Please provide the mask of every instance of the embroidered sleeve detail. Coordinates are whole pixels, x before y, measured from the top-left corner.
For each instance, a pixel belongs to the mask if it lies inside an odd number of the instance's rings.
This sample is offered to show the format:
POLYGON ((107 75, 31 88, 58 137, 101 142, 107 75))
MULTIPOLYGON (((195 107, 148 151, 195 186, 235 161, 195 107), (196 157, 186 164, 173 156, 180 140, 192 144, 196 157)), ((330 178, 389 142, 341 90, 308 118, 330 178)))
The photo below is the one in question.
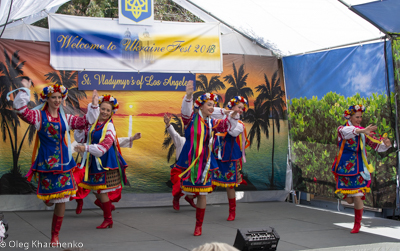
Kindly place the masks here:
POLYGON ((26 106, 25 106, 19 110, 17 114, 22 120, 29 124, 34 125, 38 129, 40 126, 41 116, 41 112, 38 110, 31 110, 26 106))
MULTIPOLYGON (((366 138, 366 144, 371 147, 375 150, 378 150, 380 144, 372 142, 368 137, 364 137, 366 138)), ((374 138, 372 139, 380 140, 374 135, 370 135, 369 137, 374 138)), ((374 132, 371 133, 375 134, 374 132)))
POLYGON ((72 115, 68 114, 67 115, 67 120, 68 124, 71 128, 72 129, 85 129, 88 125, 88 121, 86 120, 86 116, 82 117, 72 115))
POLYGON ((213 121, 213 130, 215 130, 217 132, 227 132, 230 126, 230 124, 228 118, 224 118, 226 119, 214 120, 213 121))

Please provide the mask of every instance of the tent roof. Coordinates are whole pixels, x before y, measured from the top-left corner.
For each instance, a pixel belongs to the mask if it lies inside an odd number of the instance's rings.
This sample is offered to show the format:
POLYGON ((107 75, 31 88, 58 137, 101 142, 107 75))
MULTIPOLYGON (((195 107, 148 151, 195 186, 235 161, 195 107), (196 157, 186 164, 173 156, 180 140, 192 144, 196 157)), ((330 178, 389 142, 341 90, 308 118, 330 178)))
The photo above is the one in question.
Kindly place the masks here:
POLYGON ((399 16, 400 10, 400 0, 386 0, 384 1, 376 1, 359 5, 352 6, 356 11, 356 12, 360 14, 369 20, 382 30, 391 33, 400 33, 400 20, 399 16))
POLYGON ((0 30, 1 32, 3 27, 7 22, 7 29, 22 24, 20 23, 31 24, 37 21, 46 17, 50 13, 55 13, 61 5, 71 0, 6 0, 1 0, 0 9, 0 30), (11 13, 10 11, 10 7, 11 6, 11 13), (11 3, 12 1, 12 7, 11 3))
MULTIPOLYGON (((233 28, 251 37, 279 53, 283 55, 288 55, 307 52, 352 43, 381 38, 384 34, 371 24, 351 11, 343 4, 336 0, 256 0, 174 0, 176 3, 181 5, 207 22, 206 16, 212 16, 233 28)), ((355 0, 347 0, 350 2, 359 4, 367 1, 355 0)))
MULTIPOLYGON (((218 21, 222 22, 221 33, 227 34, 237 31, 254 41, 282 55, 289 55, 308 52, 353 43, 363 42, 369 40, 381 38, 384 34, 371 24, 347 8, 341 1, 352 6, 352 8, 362 13, 389 32, 400 32, 400 21, 397 17, 400 7, 400 1, 394 0, 377 1, 371 0, 267 0, 172 0, 207 22, 213 22, 218 21)), ((30 24, 43 18, 49 13, 55 12, 60 6, 69 0, 14 0, 7 25, 7 29, 14 27, 22 23, 30 24)), ((6 23, 10 7, 11 0, 2 0, 0 7, 0 29, 6 23)), ((242 51, 247 48, 239 42, 238 34, 233 33, 231 41, 242 47, 242 51)), ((226 48, 234 48, 227 43, 222 45, 226 48)), ((25 26, 21 29, 25 29, 29 26, 25 26)), ((248 52, 252 54, 257 52, 248 52)))
POLYGON ((7 28, 3 34, 1 38, 8 39, 26 40, 35 41, 49 41, 49 30, 47 29, 35 26, 22 23, 22 24, 11 28, 7 28))

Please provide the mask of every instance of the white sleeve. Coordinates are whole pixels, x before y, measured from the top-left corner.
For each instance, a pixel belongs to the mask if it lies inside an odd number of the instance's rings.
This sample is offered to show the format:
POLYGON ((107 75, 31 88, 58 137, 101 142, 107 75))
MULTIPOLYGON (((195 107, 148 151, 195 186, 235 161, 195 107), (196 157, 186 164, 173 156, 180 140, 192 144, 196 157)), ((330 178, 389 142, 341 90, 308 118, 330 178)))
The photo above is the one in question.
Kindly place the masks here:
POLYGON ((359 134, 356 133, 356 130, 357 128, 353 126, 344 126, 338 130, 342 137, 343 138, 347 140, 355 137, 359 135, 359 134))
POLYGON ((237 123, 236 127, 229 129, 228 128, 228 132, 232 137, 236 137, 238 136, 244 131, 244 127, 242 123, 237 123))
POLYGON ((86 135, 85 130, 74 130, 74 138, 77 143, 86 143, 86 135))
POLYGON ((186 140, 185 138, 180 136, 175 130, 172 125, 169 125, 167 128, 167 130, 171 137, 175 146, 176 150, 176 159, 178 159, 182 150, 183 147, 186 140))
POLYGON ((183 98, 181 110, 182 117, 188 119, 192 115, 193 109, 193 98, 191 99, 187 99, 186 94, 184 98, 183 98))
POLYGON ((131 143, 134 141, 131 141, 130 137, 120 137, 122 138, 118 138, 118 141, 121 148, 132 148, 133 144, 131 143))
POLYGON ((387 147, 384 143, 380 143, 382 144, 379 144, 376 150, 378 152, 384 152, 388 150, 391 146, 387 147))
POLYGON ((225 110, 224 108, 214 107, 214 111, 211 115, 211 118, 214 119, 224 119, 226 116, 224 112, 225 110))
POLYGON ((111 123, 109 123, 107 129, 105 139, 99 144, 93 144, 85 146, 85 151, 88 152, 97 157, 101 157, 102 156, 111 148, 114 143, 116 133, 115 130, 114 125, 111 123))
MULTIPOLYGON (((238 114, 233 118, 232 119, 231 114, 234 112, 231 112, 228 117, 228 122, 229 120, 230 125, 227 131, 229 134, 231 130, 233 132, 235 130, 239 123, 238 122, 240 118, 240 115, 238 114)), ((233 136, 232 133, 231 135, 233 136)))
POLYGON ((75 141, 71 143, 72 154, 73 153, 77 152, 75 150, 75 146, 79 145, 77 141, 75 141))
POLYGON ((92 103, 89 103, 88 106, 86 117, 87 120, 90 125, 93 125, 91 124, 95 123, 99 116, 100 112, 99 106, 93 106, 92 103))
POLYGON ((16 96, 13 102, 13 107, 14 109, 21 118, 21 119, 30 124, 35 126, 36 130, 40 130, 41 122, 41 112, 38 110, 30 110, 27 106, 30 100, 30 98, 26 92, 21 90, 16 96))
POLYGON ((167 130, 171 137, 176 148, 182 148, 181 143, 182 142, 178 139, 181 137, 175 130, 174 127, 170 124, 167 128, 167 130))

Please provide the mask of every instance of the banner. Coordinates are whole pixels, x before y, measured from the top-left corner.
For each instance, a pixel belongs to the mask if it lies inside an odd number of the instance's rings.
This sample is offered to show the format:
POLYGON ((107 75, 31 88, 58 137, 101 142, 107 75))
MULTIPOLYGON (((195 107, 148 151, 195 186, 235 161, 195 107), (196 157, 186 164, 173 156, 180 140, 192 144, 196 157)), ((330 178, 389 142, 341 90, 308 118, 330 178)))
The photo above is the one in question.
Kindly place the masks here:
MULTIPOLYGON (((346 122, 342 115, 351 105, 362 104, 366 106, 366 110, 362 115, 361 127, 366 127, 371 124, 378 126, 376 133, 382 134, 387 133, 393 144, 395 138, 393 114, 395 114, 394 95, 393 61, 391 53, 390 43, 379 42, 329 51, 297 56, 283 57, 283 63, 288 97, 291 155, 293 174, 293 183, 294 189, 326 197, 337 198, 335 194, 336 186, 335 178, 331 171, 331 167, 338 152, 338 141, 337 128, 346 122)), ((367 146, 369 163, 375 167, 375 171, 371 176, 371 193, 366 194, 365 204, 374 207, 391 207, 395 204, 396 193, 396 151, 393 147, 385 152, 379 153, 367 146)))
POLYGON ((85 71, 78 74, 78 84, 79 90, 100 90, 143 91, 185 91, 188 81, 192 80, 195 84, 196 78, 195 74, 179 74, 157 73, 113 72, 87 72, 85 71))
MULTIPOLYGON (((196 90, 192 96, 196 98, 208 91, 218 94, 220 107, 225 106, 230 99, 237 95, 245 96, 249 102, 248 110, 242 117, 251 146, 245 150, 247 163, 243 163, 242 173, 247 185, 242 184, 234 190, 239 191, 262 190, 281 190, 285 189, 288 146, 288 129, 286 116, 271 118, 260 108, 269 102, 271 97, 279 101, 274 103, 275 108, 285 103, 285 98, 279 96, 284 88, 278 61, 275 57, 230 54, 224 56, 224 74, 196 74, 196 90), (266 90, 271 90, 272 96, 265 95, 266 90), (261 104, 255 107, 255 103, 261 104)), ((179 135, 184 136, 184 127, 181 117, 181 106, 185 91, 134 91, 98 90, 99 95, 109 94, 118 99, 119 105, 118 112, 112 116, 118 138, 131 136, 138 132, 142 133, 142 139, 133 141, 132 148, 121 148, 122 154, 128 166, 126 173, 131 186, 124 186, 123 193, 171 193, 170 167, 175 161, 175 146, 165 127, 164 113, 172 114, 171 124, 179 135)), ((28 106, 32 107, 39 103, 38 95, 45 86, 58 83, 67 87, 69 91, 65 104, 66 113, 84 115, 88 106, 92 101, 92 91, 78 89, 78 75, 89 73, 85 72, 54 70, 49 64, 49 43, 4 39, 0 39, 0 65, 7 66, 11 62, 16 67, 4 67, 0 69, 0 81, 5 92, 13 90, 16 76, 29 76, 34 84, 31 90, 31 101, 28 106)), ((0 194, 29 194, 37 185, 33 178, 31 182, 23 182, 24 177, 30 168, 34 138, 30 132, 32 128, 17 116, 7 116, 4 125, 6 129, 0 132, 0 169, 0 194), (17 125, 14 131, 9 125, 17 125), (13 133, 7 133, 8 129, 13 133)), ((1 114, 11 113, 12 101, 6 101, 4 94, 0 99, 0 110, 1 114)), ((215 191, 225 192, 225 188, 216 188, 215 191)), ((74 153, 74 160, 78 156, 74 153)))
POLYGON ((115 19, 84 17, 50 14, 49 18, 50 38, 50 63, 56 70, 99 71, 117 71, 126 72, 130 71, 143 72, 196 73, 222 73, 222 54, 220 46, 219 23, 189 23, 167 22, 157 22, 152 26, 143 26, 119 25, 115 19))
POLYGON ((153 0, 118 0, 119 12, 119 24, 126 24, 153 25, 154 21, 154 4, 153 0))

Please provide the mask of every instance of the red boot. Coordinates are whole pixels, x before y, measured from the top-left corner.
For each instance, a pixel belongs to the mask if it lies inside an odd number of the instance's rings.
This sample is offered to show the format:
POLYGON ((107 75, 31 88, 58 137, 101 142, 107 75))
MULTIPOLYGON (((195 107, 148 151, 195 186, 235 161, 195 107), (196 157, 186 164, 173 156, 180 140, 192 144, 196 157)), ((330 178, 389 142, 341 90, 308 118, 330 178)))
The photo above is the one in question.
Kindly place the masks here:
MULTIPOLYGON (((102 209, 103 209, 102 206, 102 204, 99 199, 96 199, 94 202, 94 204, 102 209)), ((112 203, 111 205, 111 211, 115 211, 116 208, 115 207, 112 203)))
POLYGON ((200 208, 196 208, 196 224, 194 232, 194 236, 200 236, 202 233, 202 226, 204 218, 205 211, 205 207, 204 209, 200 208))
POLYGON ((77 214, 81 214, 83 205, 83 199, 76 199, 77 204, 76 213, 77 214))
POLYGON ((195 204, 193 199, 195 198, 190 198, 186 195, 184 199, 194 208, 197 208, 195 204))
POLYGON ((236 203, 236 199, 234 198, 232 199, 228 199, 229 201, 229 215, 227 219, 227 221, 231 221, 235 220, 236 203))
POLYGON ((181 196, 179 195, 175 195, 173 198, 173 209, 178 210, 180 209, 179 200, 181 196))
POLYGON ((103 211, 104 219, 103 223, 99 226, 97 226, 97 230, 98 229, 112 228, 113 223, 111 211, 111 201, 106 201, 108 202, 102 203, 102 207, 103 211))
POLYGON ((361 223, 363 211, 363 209, 354 209, 355 215, 354 227, 353 228, 351 232, 352 233, 358 233, 360 228, 361 228, 361 223))
POLYGON ((58 216, 55 214, 53 214, 52 226, 51 233, 51 246, 54 247, 58 246, 59 242, 59 232, 62 224, 63 218, 63 217, 58 216))

